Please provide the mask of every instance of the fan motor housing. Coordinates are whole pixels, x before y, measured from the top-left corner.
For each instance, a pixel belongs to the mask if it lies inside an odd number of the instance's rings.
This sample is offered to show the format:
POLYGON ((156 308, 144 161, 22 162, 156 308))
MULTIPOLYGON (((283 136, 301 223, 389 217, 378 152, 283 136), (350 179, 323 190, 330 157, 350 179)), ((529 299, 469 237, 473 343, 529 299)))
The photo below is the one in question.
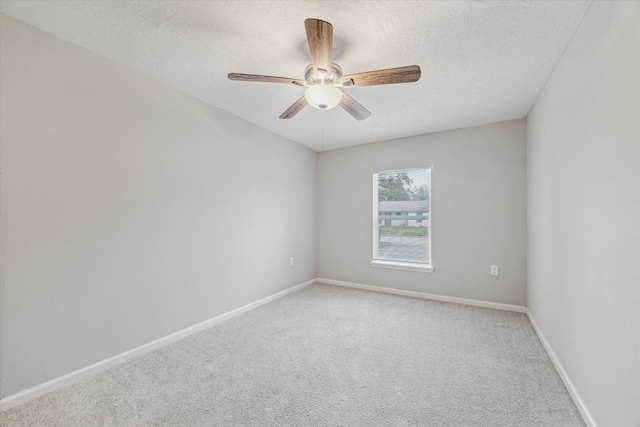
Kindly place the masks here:
POLYGON ((323 77, 315 72, 312 64, 308 65, 305 70, 305 79, 310 86, 321 84, 336 86, 338 85, 343 74, 342 68, 338 64, 332 63, 331 71, 323 77))

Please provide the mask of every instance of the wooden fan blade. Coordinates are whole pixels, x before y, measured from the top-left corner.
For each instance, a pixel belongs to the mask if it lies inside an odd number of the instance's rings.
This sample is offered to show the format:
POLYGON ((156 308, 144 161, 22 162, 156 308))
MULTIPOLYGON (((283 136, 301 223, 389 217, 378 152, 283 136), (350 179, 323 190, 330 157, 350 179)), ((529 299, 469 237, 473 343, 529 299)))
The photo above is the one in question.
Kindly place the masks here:
POLYGON ((305 86, 306 82, 302 80, 290 78, 269 76, 248 74, 233 73, 229 73, 228 76, 229 80, 244 81, 261 82, 276 83, 293 84, 301 86, 305 86))
POLYGON ((343 91, 343 95, 340 104, 339 102, 340 107, 341 107, 358 120, 363 120, 369 117, 371 114, 368 110, 343 91))
POLYGON ((306 99, 305 96, 303 96, 299 99, 293 104, 284 112, 278 117, 281 119, 289 119, 293 117, 300 111, 308 104, 306 99))
POLYGON ((349 75, 342 77, 340 80, 344 87, 379 85, 401 83, 408 83, 418 81, 421 75, 421 70, 419 66, 415 65, 372 71, 349 75))
POLYGON ((332 59, 332 54, 333 32, 332 25, 328 22, 317 19, 305 19, 305 26, 313 67, 316 72, 327 73, 331 71, 332 59))

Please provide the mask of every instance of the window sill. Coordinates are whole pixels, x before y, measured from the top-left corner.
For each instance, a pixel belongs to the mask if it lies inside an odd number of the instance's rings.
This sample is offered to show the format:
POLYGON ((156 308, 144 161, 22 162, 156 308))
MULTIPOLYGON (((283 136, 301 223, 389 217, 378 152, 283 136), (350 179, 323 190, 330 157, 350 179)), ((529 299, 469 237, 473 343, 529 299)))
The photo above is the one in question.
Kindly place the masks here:
POLYGON ((396 269, 413 271, 428 272, 430 273, 433 272, 433 267, 429 265, 413 263, 405 262, 394 261, 378 260, 374 260, 370 263, 372 267, 396 269))

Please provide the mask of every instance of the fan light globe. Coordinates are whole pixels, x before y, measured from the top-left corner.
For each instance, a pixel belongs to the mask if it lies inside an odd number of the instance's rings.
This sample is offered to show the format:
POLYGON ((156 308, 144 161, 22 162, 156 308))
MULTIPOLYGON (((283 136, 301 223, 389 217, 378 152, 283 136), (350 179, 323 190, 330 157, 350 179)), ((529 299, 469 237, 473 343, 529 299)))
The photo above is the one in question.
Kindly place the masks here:
POLYGON ((342 91, 334 86, 321 84, 319 85, 311 86, 306 89, 304 94, 307 101, 310 105, 318 109, 325 110, 331 109, 337 106, 340 102, 342 98, 342 91))

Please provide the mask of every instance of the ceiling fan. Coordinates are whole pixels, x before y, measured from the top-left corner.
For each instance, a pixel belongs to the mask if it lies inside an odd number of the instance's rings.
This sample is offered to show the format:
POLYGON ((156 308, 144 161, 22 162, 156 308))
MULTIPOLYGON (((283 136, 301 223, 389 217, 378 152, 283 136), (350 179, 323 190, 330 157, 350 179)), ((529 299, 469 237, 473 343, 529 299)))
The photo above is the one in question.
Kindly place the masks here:
POLYGON ((365 119, 372 114, 341 89, 353 87, 415 82, 419 80, 421 73, 420 67, 415 65, 365 72, 343 76, 342 67, 332 62, 333 28, 329 22, 317 19, 305 19, 305 26, 312 62, 305 70, 304 80, 291 78, 235 73, 229 73, 228 78, 232 80, 291 84, 306 87, 305 94, 278 117, 282 119, 291 119, 308 104, 318 109, 325 110, 340 106, 359 121, 365 119))

